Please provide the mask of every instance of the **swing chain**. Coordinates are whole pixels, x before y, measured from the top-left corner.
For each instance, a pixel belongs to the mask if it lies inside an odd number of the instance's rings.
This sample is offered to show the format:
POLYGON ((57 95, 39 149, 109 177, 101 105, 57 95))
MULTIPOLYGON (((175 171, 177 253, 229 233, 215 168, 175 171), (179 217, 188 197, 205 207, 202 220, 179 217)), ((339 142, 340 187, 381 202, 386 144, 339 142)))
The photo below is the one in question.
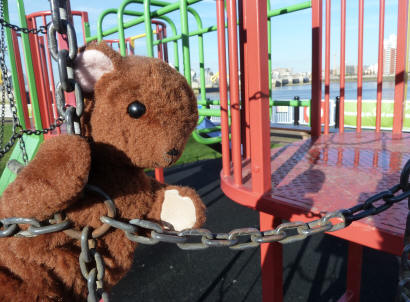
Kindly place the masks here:
POLYGON ((60 119, 64 118, 67 125, 67 132, 70 133, 80 134, 80 118, 83 113, 84 107, 84 102, 82 92, 79 84, 75 81, 74 74, 74 61, 78 52, 76 33, 71 20, 71 14, 67 5, 67 0, 50 0, 50 6, 52 21, 48 26, 47 32, 47 36, 51 57, 57 62, 58 66, 60 82, 56 86, 56 103, 60 119), (75 92, 75 100, 76 106, 66 105, 64 92, 75 92), (57 32, 61 35, 63 39, 67 41, 68 49, 59 49, 57 38, 57 32))
POLYGON ((16 25, 9 23, 4 19, 2 18, 0 18, 0 25, 9 28, 17 33, 21 33, 20 32, 27 34, 41 34, 39 33, 46 34, 47 32, 47 26, 40 26, 38 29, 34 28, 26 28, 20 27, 16 25))
MULTIPOLYGON (((2 92, 1 109, 1 138, 0 159, 11 149, 17 139, 19 139, 19 144, 21 151, 22 158, 25 164, 29 163, 28 162, 28 157, 24 141, 21 135, 18 134, 18 129, 22 129, 17 113, 17 109, 15 101, 11 83, 8 74, 8 69, 6 63, 6 50, 7 48, 5 38, 5 26, 1 26, 0 33, 0 65, 2 76, 3 83, 1 88, 2 92), (13 125, 13 132, 12 136, 7 143, 3 146, 5 120, 6 95, 9 102, 9 106, 12 113, 13 125)), ((0 15, 2 19, 4 16, 4 4, 2 0, 0 7, 0 15)))
POLYGON ((81 247, 81 252, 79 257, 80 269, 83 276, 87 281, 88 293, 87 302, 98 302, 100 297, 105 302, 109 302, 108 294, 104 290, 104 286, 103 281, 104 277, 105 269, 104 263, 101 254, 96 251, 96 240, 92 238, 92 234, 89 227, 84 227, 82 232, 80 241, 81 247), (89 270, 87 267, 93 267, 89 270), (95 262, 95 266, 91 265, 95 262))

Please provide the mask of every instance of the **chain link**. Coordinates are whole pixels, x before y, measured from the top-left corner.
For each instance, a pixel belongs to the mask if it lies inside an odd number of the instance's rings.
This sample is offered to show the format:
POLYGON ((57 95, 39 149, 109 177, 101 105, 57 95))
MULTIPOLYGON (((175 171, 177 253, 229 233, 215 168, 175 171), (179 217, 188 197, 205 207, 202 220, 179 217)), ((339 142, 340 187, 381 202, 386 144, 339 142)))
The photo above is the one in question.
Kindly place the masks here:
POLYGON ((71 22, 66 0, 51 0, 50 2, 52 21, 48 26, 47 35, 50 53, 53 60, 57 62, 58 66, 60 80, 56 86, 56 104, 60 116, 64 117, 67 125, 67 132, 70 133, 80 134, 80 118, 83 114, 84 102, 81 89, 79 85, 74 78, 74 61, 77 55, 77 40, 74 27, 71 22), (68 106, 65 99, 64 92, 73 92, 75 93, 76 107, 68 106), (59 49, 57 37, 57 33, 61 34, 66 36, 68 44, 68 49, 59 49))
POLYGON ((20 32, 27 34, 46 34, 47 32, 47 26, 40 26, 38 29, 34 28, 30 29, 28 28, 23 28, 13 24, 7 22, 4 18, 0 18, 0 24, 1 26, 9 28, 17 33, 21 33, 20 32))
MULTIPOLYGON (((1 140, 0 157, 1 158, 9 151, 14 144, 17 139, 20 139, 20 146, 24 163, 27 164, 28 158, 24 142, 22 137, 17 134, 18 129, 22 128, 19 120, 17 114, 17 110, 12 89, 12 85, 8 76, 8 69, 6 65, 6 53, 7 47, 5 39, 5 28, 4 24, 0 22, 1 26, 0 33, 0 67, 2 74, 2 81, 3 79, 2 88, 1 113, 1 131, 0 138, 1 140), (6 95, 9 102, 10 109, 12 113, 13 125, 13 132, 12 136, 7 143, 3 147, 4 139, 5 116, 6 100, 6 95)), ((0 5, 0 14, 3 21, 4 13, 4 5, 3 0, 0 5)))
POLYGON ((18 118, 16 105, 12 88, 8 74, 8 69, 5 63, 6 61, 6 57, 5 53, 7 48, 5 38, 4 28, 7 27, 14 31, 29 34, 47 34, 47 26, 42 26, 38 29, 32 28, 34 29, 23 28, 9 23, 4 20, 4 7, 3 1, 0 6, 0 11, 1 15, 0 20, 1 29, 0 32, 0 67, 3 77, 3 82, 1 94, 1 106, 0 147, 0 160, 7 153, 9 152, 14 145, 16 141, 19 141, 19 145, 22 157, 24 163, 27 164, 29 159, 27 153, 25 143, 23 139, 23 134, 32 135, 40 135, 48 133, 52 131, 57 127, 59 127, 63 124, 64 118, 61 117, 57 118, 56 122, 48 128, 40 130, 27 129, 23 129, 18 118), (6 121, 5 117, 6 99, 6 95, 9 102, 10 111, 12 112, 13 128, 12 135, 7 143, 4 144, 4 130, 6 121))
POLYGON ((99 302, 101 297, 104 302, 109 302, 108 294, 104 290, 104 283, 103 281, 105 270, 103 259, 101 255, 96 251, 96 241, 92 237, 90 229, 87 225, 83 230, 81 234, 81 252, 79 258, 79 262, 82 276, 87 280, 88 293, 87 302, 99 302))
MULTIPOLYGON (((263 231, 253 228, 239 228, 226 233, 213 233, 207 229, 189 229, 177 232, 169 224, 162 226, 156 222, 140 219, 133 219, 127 222, 115 220, 115 206, 109 196, 96 186, 88 185, 88 189, 99 194, 105 198, 106 205, 111 217, 103 216, 99 218, 107 228, 112 227, 123 231, 128 239, 134 242, 151 245, 161 242, 172 243, 184 250, 195 250, 206 249, 210 247, 228 247, 235 250, 242 250, 256 247, 263 243, 277 242, 282 243, 289 243, 302 240, 313 235, 326 232, 333 232, 344 228, 354 221, 384 212, 394 204, 410 197, 409 185, 410 165, 410 159, 401 172, 400 183, 386 191, 373 195, 364 202, 351 208, 328 213, 318 219, 307 222, 291 222, 283 223, 271 230, 263 231), (375 202, 383 201, 381 205, 375 206, 375 202), (149 233, 149 236, 140 235, 149 233)), ((98 301, 101 297, 104 302, 108 302, 108 294, 103 290, 104 264, 101 256, 95 249, 97 235, 90 232, 90 228, 86 226, 79 237, 73 237, 81 240, 81 253, 79 259, 82 274, 87 281, 88 291, 88 301, 98 301)), ((66 232, 71 226, 70 220, 63 220, 56 214, 54 219, 49 220, 49 226, 32 218, 16 218, 16 217, 0 219, 0 238, 13 236, 22 237, 30 237, 62 231, 66 232), (20 225, 28 225, 27 230, 20 230, 20 225)), ((405 246, 402 257, 399 285, 399 294, 402 299, 408 299, 410 291, 410 265, 408 258, 410 251, 410 210, 405 235, 405 246)))

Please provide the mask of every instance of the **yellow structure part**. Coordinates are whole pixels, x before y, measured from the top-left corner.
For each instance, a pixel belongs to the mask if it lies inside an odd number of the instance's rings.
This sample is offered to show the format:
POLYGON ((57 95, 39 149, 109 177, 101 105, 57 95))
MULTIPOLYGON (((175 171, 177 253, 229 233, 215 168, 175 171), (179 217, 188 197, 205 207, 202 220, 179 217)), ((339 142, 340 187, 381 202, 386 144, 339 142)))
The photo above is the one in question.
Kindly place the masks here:
MULTIPOLYGON (((144 34, 139 34, 131 37, 129 38, 129 42, 132 48, 134 48, 134 42, 136 39, 140 39, 141 38, 146 37, 146 33, 142 33, 144 34)), ((155 34, 157 33, 154 29, 153 33, 155 34)))
POLYGON ((211 75, 210 79, 214 84, 216 82, 219 77, 219 72, 217 72, 212 76, 211 75))

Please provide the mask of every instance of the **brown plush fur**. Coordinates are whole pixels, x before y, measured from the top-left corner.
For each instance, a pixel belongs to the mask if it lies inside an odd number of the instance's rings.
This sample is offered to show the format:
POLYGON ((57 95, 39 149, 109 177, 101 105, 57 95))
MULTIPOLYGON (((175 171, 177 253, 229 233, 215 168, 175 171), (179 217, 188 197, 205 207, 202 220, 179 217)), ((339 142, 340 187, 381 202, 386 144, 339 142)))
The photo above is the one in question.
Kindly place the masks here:
MULTIPOLYGON (((34 159, 5 191, 0 201, 0 217, 33 217, 45 221, 61 210, 73 223, 75 229, 80 230, 87 225, 95 228, 101 225, 99 217, 107 213, 101 196, 83 190, 86 183, 98 186, 112 198, 117 208, 117 219, 125 222, 134 218, 161 220, 160 215, 165 189, 177 189, 180 195, 190 197, 195 206, 197 220, 194 227, 199 227, 205 220, 205 209, 199 197, 192 189, 161 184, 146 175, 142 169, 171 165, 178 159, 191 132, 194 128, 198 117, 195 96, 184 78, 167 64, 159 60, 134 56, 124 58, 104 44, 91 44, 85 49, 96 49, 107 55, 114 65, 114 71, 105 74, 96 82, 94 94, 86 100, 86 111, 82 120, 82 128, 86 138, 72 135, 62 135, 45 141, 34 159), (127 113, 127 105, 137 100, 146 106, 146 112, 140 119, 133 119, 127 113), (173 148, 180 152, 177 156, 166 154, 173 148)), ((0 301, 85 301, 87 292, 86 281, 81 275, 78 260, 80 249, 79 241, 71 238, 61 232, 30 238, 0 238, 0 301)), ((125 275, 132 263, 135 244, 126 238, 122 231, 110 229, 109 233, 97 240, 97 249, 103 256, 106 267, 104 285, 108 290, 125 275)))

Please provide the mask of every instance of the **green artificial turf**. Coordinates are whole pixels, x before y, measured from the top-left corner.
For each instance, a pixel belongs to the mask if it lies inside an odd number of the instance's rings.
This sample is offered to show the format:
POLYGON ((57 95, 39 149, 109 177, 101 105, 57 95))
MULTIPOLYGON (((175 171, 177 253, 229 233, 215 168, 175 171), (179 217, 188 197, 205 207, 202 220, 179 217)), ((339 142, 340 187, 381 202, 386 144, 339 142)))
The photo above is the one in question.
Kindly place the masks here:
POLYGON ((188 141, 184 151, 181 157, 177 162, 176 165, 181 164, 193 162, 206 159, 211 159, 220 158, 221 154, 220 153, 205 145, 196 142, 191 136, 188 141))

